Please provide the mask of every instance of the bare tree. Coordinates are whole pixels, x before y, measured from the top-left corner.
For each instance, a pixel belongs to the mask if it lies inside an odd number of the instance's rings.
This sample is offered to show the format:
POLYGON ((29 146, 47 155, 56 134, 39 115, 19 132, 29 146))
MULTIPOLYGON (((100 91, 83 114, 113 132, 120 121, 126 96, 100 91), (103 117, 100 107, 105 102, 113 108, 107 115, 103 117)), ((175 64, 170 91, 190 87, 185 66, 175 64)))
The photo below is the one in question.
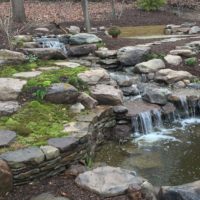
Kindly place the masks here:
POLYGON ((122 0, 121 2, 121 6, 119 10, 117 12, 116 5, 116 0, 111 0, 111 4, 112 14, 112 18, 115 19, 120 19, 123 13, 124 9, 125 0, 122 0))
POLYGON ((88 0, 83 0, 81 1, 82 7, 84 18, 85 27, 87 32, 90 32, 91 28, 90 19, 88 7, 88 0))
POLYGON ((25 10, 24 5, 24 0, 11 0, 12 10, 12 17, 14 22, 25 22, 26 20, 25 10))

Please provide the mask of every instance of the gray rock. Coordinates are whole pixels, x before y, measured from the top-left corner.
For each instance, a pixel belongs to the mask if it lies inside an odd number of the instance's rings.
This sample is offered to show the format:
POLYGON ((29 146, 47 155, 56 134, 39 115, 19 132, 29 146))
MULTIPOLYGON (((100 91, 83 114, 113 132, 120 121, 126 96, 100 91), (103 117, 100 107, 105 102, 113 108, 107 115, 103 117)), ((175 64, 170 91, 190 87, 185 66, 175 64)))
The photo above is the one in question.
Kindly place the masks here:
POLYGON ((192 57, 196 55, 197 54, 193 51, 189 49, 177 49, 175 50, 171 50, 170 53, 172 55, 177 55, 187 57, 192 57))
POLYGON ((68 198, 64 197, 56 197, 53 195, 49 193, 43 193, 39 195, 30 199, 31 200, 70 200, 68 198))
POLYGON ((91 54, 89 53, 94 53, 97 48, 96 44, 88 44, 84 45, 74 46, 70 47, 69 52, 69 56, 85 56, 91 54))
POLYGON ((112 137, 112 141, 113 139, 117 141, 122 142, 129 140, 131 138, 132 130, 131 126, 127 125, 117 125, 113 128, 112 137))
POLYGON ((132 85, 129 87, 122 87, 121 89, 124 95, 125 96, 129 96, 134 95, 132 96, 139 95, 140 92, 137 86, 138 85, 132 85))
POLYGON ((85 108, 82 104, 78 102, 78 103, 71 105, 70 110, 72 113, 81 113, 81 110, 82 112, 85 108))
POLYGON ((102 48, 98 49, 96 52, 95 50, 95 54, 99 57, 103 59, 116 57, 117 55, 117 51, 115 50, 109 50, 106 48, 102 48))
POLYGON ((154 59, 150 60, 146 62, 139 63, 135 66, 134 71, 140 73, 153 73, 159 70, 160 69, 166 68, 165 67, 165 63, 160 59, 154 59))
POLYGON ((159 88, 153 87, 155 88, 147 87, 145 90, 143 95, 142 96, 143 100, 148 101, 146 102, 153 103, 163 105, 165 105, 168 101, 168 97, 169 97, 171 93, 172 92, 165 88, 159 88))
POLYGON ((132 85, 134 81, 134 79, 132 77, 125 74, 119 73, 110 73, 111 78, 116 81, 119 86, 123 87, 127 87, 132 85))
POLYGON ((19 97, 18 96, 22 90, 24 85, 27 83, 25 82, 27 81, 18 79, 10 78, 0 78, 0 101, 6 101, 15 100, 19 97))
POLYGON ((69 42, 70 40, 70 44, 77 45, 88 44, 101 42, 102 40, 100 38, 93 34, 84 33, 81 33, 71 36, 69 42))
POLYGON ((91 87, 91 96, 95 99, 101 104, 106 105, 117 105, 122 104, 123 99, 122 91, 110 85, 98 84, 100 85, 98 85, 91 87))
POLYGON ((147 56, 150 52, 150 48, 148 47, 142 47, 131 46, 127 47, 124 47, 118 50, 117 55, 117 57, 121 64, 127 66, 135 65, 139 63, 144 61, 146 54, 147 56))
POLYGON ((175 88, 185 88, 186 86, 186 85, 183 81, 179 81, 177 82, 172 86, 175 88))
POLYGON ((75 180, 76 183, 81 187, 87 189, 100 195, 104 197, 108 197, 120 195, 125 193, 125 192, 128 188, 130 184, 136 184, 140 185, 143 183, 144 179, 140 177, 136 177, 134 172, 129 171, 124 169, 107 166, 103 167, 100 167, 95 169, 91 171, 88 171, 84 173, 79 175, 75 180))
POLYGON ((40 33, 49 33, 50 31, 48 28, 44 27, 41 27, 37 28, 33 31, 40 33))
POLYGON ((26 164, 24 163, 38 164, 44 161, 45 157, 43 153, 40 148, 36 147, 31 147, 23 149, 22 149, 10 152, 4 153, 0 155, 0 158, 8 162, 9 166, 12 166, 12 168, 19 168, 24 166, 26 164))
POLYGON ((76 68, 82 66, 78 63, 65 61, 58 61, 54 63, 55 65, 63 67, 74 68, 76 68))
POLYGON ((94 85, 104 83, 108 83, 110 80, 110 76, 106 70, 104 69, 95 69, 88 71, 78 74, 78 78, 82 79, 81 80, 89 85, 94 85))
POLYGON ((0 65, 9 64, 16 64, 23 63, 23 62, 27 61, 27 57, 22 53, 8 50, 4 49, 1 49, 0 52, 0 65))
POLYGON ((191 27, 191 28, 189 32, 189 34, 195 34, 200 33, 200 27, 198 26, 195 26, 191 27))
POLYGON ((66 59, 67 57, 62 51, 56 48, 24 48, 20 50, 27 55, 35 55, 37 58, 42 59, 47 59, 45 60, 52 59, 66 59))
POLYGON ((98 103, 97 101, 86 93, 83 92, 79 95, 78 100, 80 103, 81 103, 87 108, 91 109, 96 107, 98 103))
POLYGON ((45 94, 45 99, 48 101, 55 103, 73 103, 77 102, 77 101, 79 94, 78 90, 73 86, 69 84, 65 83, 55 83, 57 84, 53 84, 50 88, 49 87, 46 95, 45 94))
POLYGON ((81 30, 80 29, 78 26, 70 26, 68 29, 70 34, 76 34, 80 33, 81 30))
POLYGON ((199 200, 200 198, 200 181, 195 181, 197 182, 194 182, 178 186, 167 186, 161 187, 161 189, 159 193, 159 199, 164 200, 199 200))
POLYGON ((125 114, 129 111, 128 110, 125 106, 114 106, 113 109, 114 113, 119 114, 125 114))
POLYGON ((118 60, 114 58, 107 58, 105 59, 101 59, 99 62, 99 64, 108 65, 117 65, 118 64, 118 60))
POLYGON ((165 82, 169 84, 174 83, 178 81, 184 80, 185 79, 189 79, 189 80, 193 78, 192 74, 188 73, 190 72, 184 71, 177 71, 169 69, 163 69, 159 70, 156 74, 155 79, 157 81, 165 82))
POLYGON ((0 195, 1 197, 5 195, 6 193, 11 191, 13 186, 13 178, 12 173, 9 167, 5 161, 1 160, 0 161, 0 195))
POLYGON ((41 146, 40 149, 42 150, 44 154, 46 159, 49 160, 56 158, 60 155, 60 153, 58 149, 52 146, 46 146, 48 145, 44 146, 41 146))
POLYGON ((18 78, 22 78, 26 79, 33 78, 38 76, 43 72, 37 71, 32 71, 28 72, 22 72, 16 73, 12 76, 18 78))
POLYGON ((10 146, 8 145, 14 141, 16 137, 16 133, 14 131, 4 130, 0 130, 0 147, 10 146))
POLYGON ((79 140, 77 138, 73 137, 64 137, 60 138, 53 138, 48 140, 48 144, 57 148, 62 152, 68 151, 74 149, 78 144, 79 140))
POLYGON ((10 115, 18 111, 20 108, 21 107, 17 101, 0 101, 0 116, 5 116, 10 115))
POLYGON ((182 63, 182 59, 181 56, 173 55, 168 55, 164 57, 165 61, 170 65, 174 66, 178 66, 182 63))

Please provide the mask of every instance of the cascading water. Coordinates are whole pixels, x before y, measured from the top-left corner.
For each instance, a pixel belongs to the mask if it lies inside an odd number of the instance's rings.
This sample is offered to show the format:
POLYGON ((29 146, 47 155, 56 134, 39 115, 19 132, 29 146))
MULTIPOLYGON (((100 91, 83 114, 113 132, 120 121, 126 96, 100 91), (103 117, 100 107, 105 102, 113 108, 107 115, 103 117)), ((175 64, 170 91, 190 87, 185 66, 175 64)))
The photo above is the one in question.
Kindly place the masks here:
POLYGON ((64 54, 65 55, 67 55, 67 50, 64 44, 60 42, 61 41, 57 38, 53 38, 41 37, 42 38, 37 38, 36 41, 37 42, 41 45, 42 45, 42 48, 52 48, 61 50, 64 54))
POLYGON ((180 96, 179 98, 180 100, 182 109, 187 119, 190 115, 189 108, 187 100, 187 97, 185 96, 180 96))

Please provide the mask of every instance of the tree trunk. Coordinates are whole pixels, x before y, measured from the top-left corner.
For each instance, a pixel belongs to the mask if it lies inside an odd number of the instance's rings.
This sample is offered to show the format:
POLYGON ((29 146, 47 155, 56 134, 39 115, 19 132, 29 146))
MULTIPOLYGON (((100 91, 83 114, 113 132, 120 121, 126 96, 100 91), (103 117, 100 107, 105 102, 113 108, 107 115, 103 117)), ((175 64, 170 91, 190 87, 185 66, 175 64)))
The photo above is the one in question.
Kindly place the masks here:
POLYGON ((24 0, 11 0, 12 8, 12 17, 14 22, 25 22, 26 20, 25 11, 24 4, 24 0))
POLYGON ((87 32, 90 32, 91 29, 90 20, 88 8, 88 0, 82 0, 81 3, 82 3, 82 7, 84 18, 85 27, 87 32))

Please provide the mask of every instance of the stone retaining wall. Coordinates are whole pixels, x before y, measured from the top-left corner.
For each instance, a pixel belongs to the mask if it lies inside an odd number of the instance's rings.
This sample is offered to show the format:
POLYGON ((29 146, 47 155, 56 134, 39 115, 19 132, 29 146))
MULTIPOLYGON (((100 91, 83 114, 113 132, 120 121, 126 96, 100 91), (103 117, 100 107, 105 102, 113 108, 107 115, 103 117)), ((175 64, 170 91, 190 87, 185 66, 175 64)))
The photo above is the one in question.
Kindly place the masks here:
POLYGON ((77 119, 77 124, 85 123, 83 124, 87 126, 87 131, 85 131, 81 128, 73 133, 66 137, 49 139, 47 146, 35 147, 30 147, 10 152, 7 152, 0 155, 0 159, 2 159, 7 162, 13 174, 13 181, 14 185, 20 185, 28 183, 36 179, 39 180, 58 174, 62 172, 69 166, 77 162, 82 159, 84 159, 86 155, 90 155, 95 149, 96 145, 103 142, 105 134, 109 133, 110 129, 115 126, 115 118, 113 112, 112 107, 102 107, 97 109, 95 113, 92 113, 92 116, 82 116, 77 119))

